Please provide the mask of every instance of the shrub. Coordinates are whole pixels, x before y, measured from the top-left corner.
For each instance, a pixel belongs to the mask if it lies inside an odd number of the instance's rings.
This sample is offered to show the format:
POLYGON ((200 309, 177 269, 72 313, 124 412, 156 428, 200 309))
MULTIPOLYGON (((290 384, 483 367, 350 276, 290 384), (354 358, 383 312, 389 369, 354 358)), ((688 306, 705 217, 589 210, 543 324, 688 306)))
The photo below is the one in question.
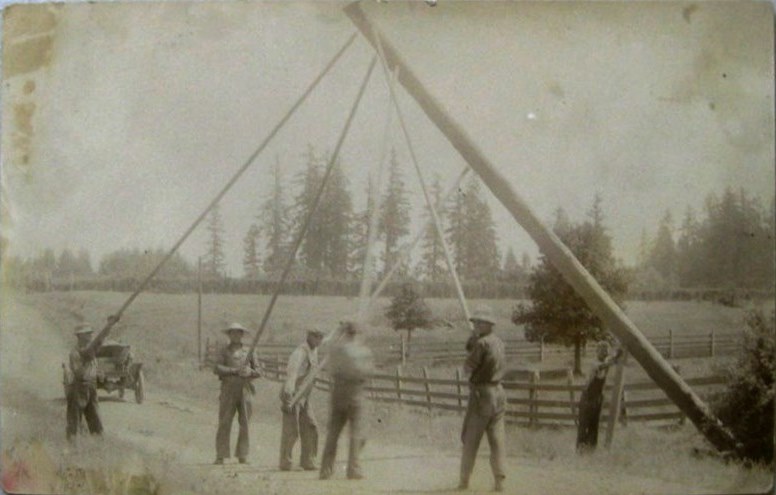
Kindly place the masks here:
POLYGON ((729 371, 729 385, 726 391, 718 397, 714 404, 717 415, 724 424, 729 427, 743 447, 738 453, 742 458, 754 461, 769 462, 773 461, 774 391, 774 373, 776 369, 776 345, 774 341, 775 317, 773 313, 768 318, 760 311, 752 311, 747 317, 743 348, 737 362, 729 371))

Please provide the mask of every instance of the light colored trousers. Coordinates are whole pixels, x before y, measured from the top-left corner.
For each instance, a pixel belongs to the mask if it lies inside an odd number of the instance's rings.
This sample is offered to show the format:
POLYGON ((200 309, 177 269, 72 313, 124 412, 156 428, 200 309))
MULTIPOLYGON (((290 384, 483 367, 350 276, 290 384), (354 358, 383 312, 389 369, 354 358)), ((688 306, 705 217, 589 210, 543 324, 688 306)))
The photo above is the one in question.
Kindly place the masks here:
POLYGON ((490 450, 490 464, 495 479, 505 479, 505 424, 506 396, 501 385, 471 385, 469 400, 463 426, 462 435, 463 448, 460 471, 460 479, 462 484, 468 484, 474 466, 477 453, 483 434, 487 433, 490 450))
POLYGON ((318 446, 318 425, 310 402, 306 399, 296 404, 290 412, 283 412, 282 432, 281 436, 280 469, 290 469, 292 465, 292 452, 297 439, 300 438, 301 450, 301 456, 300 463, 303 468, 308 469, 316 467, 316 462, 318 446))

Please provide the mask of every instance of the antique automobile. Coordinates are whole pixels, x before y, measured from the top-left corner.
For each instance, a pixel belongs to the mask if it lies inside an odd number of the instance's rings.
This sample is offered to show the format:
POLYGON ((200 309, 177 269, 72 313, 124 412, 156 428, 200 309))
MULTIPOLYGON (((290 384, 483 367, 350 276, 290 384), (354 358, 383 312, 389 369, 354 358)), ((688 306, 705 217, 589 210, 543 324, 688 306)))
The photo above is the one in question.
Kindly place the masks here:
MULTIPOLYGON (((140 404, 144 399, 144 377, 141 363, 134 361, 129 344, 106 340, 97 352, 97 388, 110 392, 117 391, 119 398, 123 398, 126 388, 134 390, 136 402, 140 404)), ((63 364, 65 395, 67 395, 69 385, 72 381, 72 374, 68 366, 63 364)))

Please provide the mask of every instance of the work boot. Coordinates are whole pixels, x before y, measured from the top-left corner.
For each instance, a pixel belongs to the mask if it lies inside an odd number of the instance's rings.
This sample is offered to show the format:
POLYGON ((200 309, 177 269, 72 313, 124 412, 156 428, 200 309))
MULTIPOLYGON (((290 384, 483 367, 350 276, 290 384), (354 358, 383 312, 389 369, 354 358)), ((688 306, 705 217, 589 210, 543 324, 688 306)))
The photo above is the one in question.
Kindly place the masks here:
POLYGON ((503 492, 504 490, 504 479, 502 478, 498 478, 495 480, 494 491, 497 492, 503 492))
POLYGON ((308 471, 314 471, 320 469, 314 464, 309 464, 307 465, 302 465, 303 470, 308 471))
POLYGON ((223 465, 224 463, 224 459, 220 457, 217 457, 214 462, 214 465, 223 465))
POLYGON ((239 463, 242 464, 248 464, 248 460, 244 457, 240 457, 239 459, 239 463))
POLYGON ((469 486, 469 485, 468 481, 465 481, 461 480, 457 488, 458 491, 468 490, 469 486))
POLYGON ((332 469, 322 469, 319 474, 319 479, 322 480, 327 480, 331 478, 333 474, 333 473, 332 469))

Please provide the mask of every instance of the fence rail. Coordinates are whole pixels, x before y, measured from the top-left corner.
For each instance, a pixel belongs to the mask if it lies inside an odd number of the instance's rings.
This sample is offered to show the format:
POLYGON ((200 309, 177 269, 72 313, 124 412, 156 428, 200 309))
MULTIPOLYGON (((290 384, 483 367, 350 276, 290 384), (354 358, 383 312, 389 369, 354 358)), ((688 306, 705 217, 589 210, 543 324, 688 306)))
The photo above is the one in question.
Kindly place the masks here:
MULTIPOLYGON (((735 355, 741 347, 742 339, 740 334, 729 332, 685 333, 675 333, 669 330, 667 335, 650 337, 650 342, 665 359, 679 359, 726 356, 735 355)), ((431 341, 415 340, 411 345, 407 359, 432 365, 464 360, 466 354, 464 341, 431 341)), ((553 356, 570 356, 574 349, 559 345, 551 345, 538 342, 529 342, 523 339, 508 338, 504 339, 507 357, 526 362, 543 362, 553 356)), ((381 342, 372 345, 381 365, 391 365, 401 361, 402 347, 400 343, 381 342)), ((265 359, 280 358, 289 355, 296 345, 281 343, 262 343, 257 348, 257 354, 265 359)), ((208 340, 206 346, 213 345, 208 340)))
MULTIPOLYGON (((507 395, 507 421, 514 424, 534 426, 544 425, 569 426, 576 424, 578 402, 585 385, 575 382, 570 369, 544 371, 517 372, 511 380, 502 383, 507 395)), ((464 412, 468 401, 468 384, 457 369, 452 377, 432 377, 427 367, 422 368, 422 376, 406 376, 401 367, 397 366, 394 373, 377 373, 370 376, 364 390, 370 399, 378 402, 400 404, 425 408, 430 411, 437 410, 464 412)), ((636 421, 684 422, 684 415, 654 382, 640 381, 625 384, 620 416, 621 422, 636 421)), ((280 381, 285 379, 286 361, 283 357, 262 355, 259 359, 266 379, 280 381)), ((727 382, 723 376, 705 376, 685 379, 687 383, 695 388, 703 396, 720 389, 727 382)), ((611 383, 605 387, 602 420, 607 420, 612 387, 611 383)), ((315 387, 322 390, 329 390, 331 385, 329 378, 323 374, 316 379, 315 387)), ((212 355, 212 346, 207 354, 212 355)))

